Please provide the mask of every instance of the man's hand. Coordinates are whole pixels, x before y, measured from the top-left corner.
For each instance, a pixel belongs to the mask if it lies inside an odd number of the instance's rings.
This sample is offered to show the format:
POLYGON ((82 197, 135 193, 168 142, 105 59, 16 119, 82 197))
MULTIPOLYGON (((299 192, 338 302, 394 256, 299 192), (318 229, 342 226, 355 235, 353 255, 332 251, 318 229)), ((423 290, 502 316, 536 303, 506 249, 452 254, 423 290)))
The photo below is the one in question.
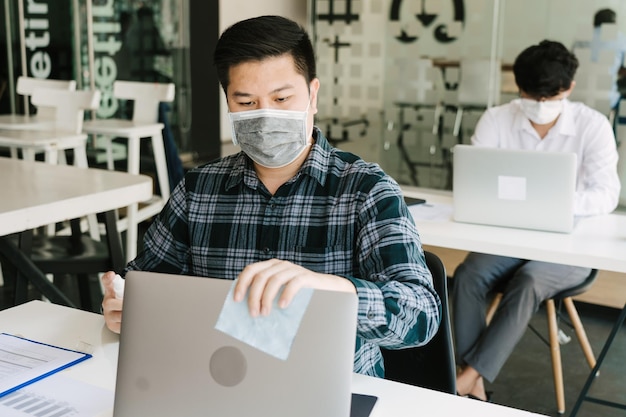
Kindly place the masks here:
POLYGON ((102 309, 107 327, 112 331, 119 334, 120 334, 123 303, 123 300, 115 298, 115 293, 113 283, 115 276, 115 272, 111 271, 104 273, 102 280, 104 290, 104 295, 102 303, 102 309))
POLYGON ((293 263, 277 259, 267 260, 248 265, 240 274, 234 292, 234 300, 238 302, 242 301, 248 291, 248 305, 251 316, 255 317, 260 314, 265 316, 270 314, 273 302, 283 285, 284 289, 278 301, 278 306, 283 309, 288 306, 297 292, 302 288, 312 288, 356 293, 356 289, 350 281, 342 277, 314 272, 293 263))

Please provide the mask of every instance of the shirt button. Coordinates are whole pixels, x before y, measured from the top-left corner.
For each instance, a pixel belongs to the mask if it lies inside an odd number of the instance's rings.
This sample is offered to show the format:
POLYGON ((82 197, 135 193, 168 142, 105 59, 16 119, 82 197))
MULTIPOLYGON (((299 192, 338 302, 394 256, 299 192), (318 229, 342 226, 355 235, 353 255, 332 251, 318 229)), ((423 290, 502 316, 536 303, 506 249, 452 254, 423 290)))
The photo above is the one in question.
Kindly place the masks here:
POLYGON ((366 317, 370 320, 373 320, 375 316, 374 312, 371 310, 370 309, 367 313, 366 317))
POLYGON ((264 247, 263 250, 264 253, 267 254, 270 252, 270 248, 268 247, 264 247))

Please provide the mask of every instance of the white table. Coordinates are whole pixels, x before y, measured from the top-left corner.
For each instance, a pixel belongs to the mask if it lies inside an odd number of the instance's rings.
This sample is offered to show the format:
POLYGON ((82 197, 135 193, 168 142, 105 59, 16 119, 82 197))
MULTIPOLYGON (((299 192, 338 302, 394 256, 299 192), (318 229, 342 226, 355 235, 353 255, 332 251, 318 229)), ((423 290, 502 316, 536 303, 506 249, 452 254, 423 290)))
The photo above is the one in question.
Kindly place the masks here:
MULTIPOLYGON (((54 127, 47 129, 38 128, 32 129, 0 129, 0 147, 9 147, 11 158, 18 158, 18 149, 22 150, 22 159, 29 161, 35 161, 36 154, 40 152, 44 152, 44 160, 48 163, 52 164, 65 163, 65 150, 73 150, 74 166, 86 168, 88 164, 86 149, 86 144, 87 136, 83 134, 78 134, 70 132, 57 131, 54 127)), ((99 236, 97 225, 97 221, 95 215, 88 215, 88 221, 90 234, 92 238, 98 240, 99 236)), ((53 233, 53 227, 50 227, 50 233, 53 233)))
MULTIPOLYGON (((40 162, 32 162, 7 158, 0 158, 0 217, 0 237, 33 229, 41 226, 91 214, 111 211, 149 198, 152 194, 152 181, 150 177, 106 170, 83 168, 61 165, 52 165, 40 162)), ((37 285, 51 291, 52 299, 66 301, 62 295, 52 286, 40 280, 42 274, 33 274, 28 278, 37 285)), ((21 259, 26 263, 28 259, 21 259)))
MULTIPOLYGON (((410 210, 414 215, 417 227, 423 244, 447 248, 529 259, 626 273, 626 216, 621 214, 612 214, 582 218, 578 220, 572 234, 548 232, 454 222, 450 215, 432 220, 421 219, 415 213, 423 209, 418 206, 410 206, 410 210)), ((433 190, 414 187, 403 187, 404 195, 426 199, 428 204, 432 204, 434 212, 439 205, 451 206, 453 201, 451 192, 433 190)))
MULTIPOLYGON (((569 234, 460 223, 452 220, 451 211, 446 211, 453 203, 452 193, 448 191, 440 191, 407 186, 402 188, 406 196, 425 199, 430 207, 410 206, 409 208, 414 217, 423 244, 453 249, 470 251, 599 269, 618 272, 626 272, 626 216, 621 214, 612 214, 579 218, 573 232, 569 234)), ((603 362, 617 334, 626 320, 626 303, 597 358, 596 365, 589 376, 570 415, 574 417, 584 401, 599 402, 612 407, 626 409, 626 405, 592 397, 587 395, 589 389, 603 362)))
MULTIPOLYGON (((84 311, 38 301, 33 301, 0 312, 0 331, 19 335, 39 341, 71 349, 77 349, 77 346, 87 346, 94 357, 63 371, 63 375, 84 383, 93 385, 114 391, 117 367, 118 337, 106 328, 102 316, 84 311)), ((451 395, 385 380, 355 374, 353 381, 353 392, 378 396, 378 401, 370 417, 397 417, 421 415, 432 417, 446 417, 460 415, 471 417, 495 416, 500 417, 530 417, 539 415, 528 412, 451 395)), ((99 417, 112 416, 112 403, 111 410, 99 417)))

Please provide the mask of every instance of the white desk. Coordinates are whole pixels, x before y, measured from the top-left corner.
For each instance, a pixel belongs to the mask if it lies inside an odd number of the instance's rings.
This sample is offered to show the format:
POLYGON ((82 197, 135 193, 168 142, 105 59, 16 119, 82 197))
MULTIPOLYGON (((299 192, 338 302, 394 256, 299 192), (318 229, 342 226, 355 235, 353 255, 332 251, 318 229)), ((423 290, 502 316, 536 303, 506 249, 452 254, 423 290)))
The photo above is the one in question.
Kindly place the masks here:
MULTIPOLYGON (((415 219, 418 230, 423 244, 447 248, 507 256, 621 272, 626 272, 626 216, 620 213, 582 218, 578 221, 573 232, 569 234, 518 229, 461 223, 453 221, 450 216, 443 218, 428 220, 415 219)), ((441 204, 451 206, 453 195, 449 192, 411 187, 402 187, 407 196, 427 199, 427 204, 441 204)), ((424 209, 417 206, 410 206, 412 213, 424 209)))
MULTIPOLYGON (((579 219, 572 233, 568 234, 459 223, 452 220, 451 213, 441 216, 433 216, 430 220, 426 220, 429 207, 410 206, 410 210, 414 216, 422 243, 433 246, 529 259, 626 273, 626 216, 621 214, 612 214, 588 217, 579 219)), ((617 334, 626 320, 626 303, 597 358, 596 365, 589 376, 570 415, 574 417, 584 401, 601 402, 611 407, 626 409, 626 405, 592 397, 588 392, 617 334)), ((439 191, 414 187, 402 187, 406 196, 426 199, 432 207, 433 215, 437 210, 438 205, 452 206, 452 192, 439 191)))
POLYGON ((98 169, 79 168, 72 166, 52 165, 39 162, 31 162, 0 157, 0 209, 0 236, 35 228, 52 223, 83 216, 90 213, 103 212, 119 208, 150 198, 152 194, 152 181, 150 177, 98 169))
POLYGON ((98 169, 79 168, 72 166, 58 166, 37 162, 31 162, 6 158, 0 158, 0 210, 0 236, 35 228, 52 223, 83 216, 90 213, 109 211, 150 198, 152 194, 152 181, 150 177, 98 169))
MULTIPOLYGON (((19 335, 39 341, 73 349, 79 346, 90 346, 93 357, 62 372, 63 375, 82 382, 114 391, 117 365, 118 336, 107 330, 102 316, 96 314, 38 301, 33 301, 0 312, 0 331, 19 335)), ((370 417, 397 417, 421 415, 432 417, 447 417, 459 415, 470 417, 496 416, 501 417, 529 417, 538 415, 523 411, 397 383, 361 375, 354 375, 353 392, 373 395, 380 397, 370 417)), ((112 416, 112 403, 111 411, 101 416, 112 416)))
MULTIPOLYGON (((22 150, 22 159, 29 161, 35 161, 36 154, 40 152, 44 152, 44 160, 48 163, 57 165, 60 161, 65 165, 65 150, 73 150, 74 166, 86 168, 88 164, 86 149, 87 135, 57 131, 53 128, 48 130, 36 129, 0 129, 0 147, 9 147, 11 158, 18 158, 18 149, 22 150)), ((92 238, 98 240, 99 238, 96 216, 91 213, 88 217, 89 230, 92 238)), ((53 228, 50 228, 50 233, 53 233, 53 228)))
MULTIPOLYGON (((72 166, 56 165, 5 158, 0 158, 0 216, 0 237, 36 228, 41 226, 91 214, 111 211, 149 198, 152 194, 152 181, 150 177, 98 169, 79 168, 72 166)), ((42 286, 51 290, 53 297, 60 294, 54 288, 39 279, 41 274, 29 278, 41 291, 42 286)))

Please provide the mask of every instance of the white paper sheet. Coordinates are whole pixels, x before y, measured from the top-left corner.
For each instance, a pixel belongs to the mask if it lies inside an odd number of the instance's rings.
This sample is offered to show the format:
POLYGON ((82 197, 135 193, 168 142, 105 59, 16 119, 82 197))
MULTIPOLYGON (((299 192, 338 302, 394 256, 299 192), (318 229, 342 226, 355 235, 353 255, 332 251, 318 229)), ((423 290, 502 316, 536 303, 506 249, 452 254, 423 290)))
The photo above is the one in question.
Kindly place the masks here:
POLYGON ((74 380, 61 374, 55 374, 0 398, 0 416, 7 417, 91 417, 101 415, 113 409, 114 395, 112 391, 74 380))
POLYGON ((0 332, 0 396, 20 388, 91 357, 92 355, 49 345, 0 332))
POLYGON ((433 203, 424 203, 426 204, 413 205, 409 206, 409 211, 415 221, 449 221, 452 216, 453 211, 453 207, 451 204, 433 203))

